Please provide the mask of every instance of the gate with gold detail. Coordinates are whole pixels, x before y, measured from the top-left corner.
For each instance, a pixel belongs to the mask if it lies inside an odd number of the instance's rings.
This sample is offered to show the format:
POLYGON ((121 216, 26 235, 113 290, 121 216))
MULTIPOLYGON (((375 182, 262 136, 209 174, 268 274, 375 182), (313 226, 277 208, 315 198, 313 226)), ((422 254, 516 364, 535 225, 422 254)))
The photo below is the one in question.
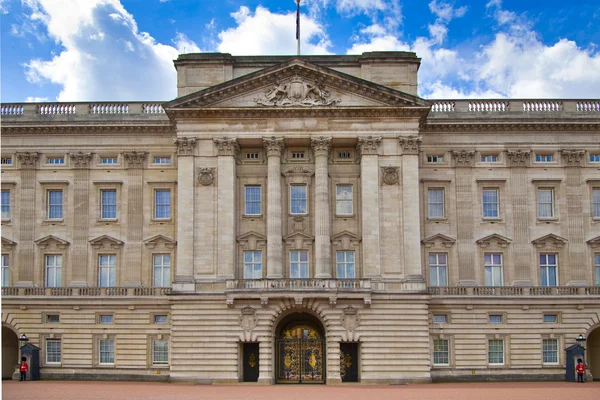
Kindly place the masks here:
POLYGON ((323 338, 319 334, 313 327, 306 325, 295 325, 287 327, 282 332, 280 336, 276 341, 276 350, 277 370, 276 377, 277 383, 325 383, 324 351, 325 347, 323 338))

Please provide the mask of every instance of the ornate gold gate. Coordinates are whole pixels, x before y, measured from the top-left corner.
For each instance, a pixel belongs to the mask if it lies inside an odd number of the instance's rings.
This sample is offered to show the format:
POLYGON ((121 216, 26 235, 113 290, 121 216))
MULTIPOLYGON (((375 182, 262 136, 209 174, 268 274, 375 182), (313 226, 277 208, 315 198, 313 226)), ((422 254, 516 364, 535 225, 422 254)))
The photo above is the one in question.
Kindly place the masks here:
POLYGON ((315 329, 306 325, 297 325, 284 330, 280 338, 276 342, 277 375, 276 378, 278 383, 324 383, 324 367, 323 363, 324 345, 324 341, 319 335, 315 329))

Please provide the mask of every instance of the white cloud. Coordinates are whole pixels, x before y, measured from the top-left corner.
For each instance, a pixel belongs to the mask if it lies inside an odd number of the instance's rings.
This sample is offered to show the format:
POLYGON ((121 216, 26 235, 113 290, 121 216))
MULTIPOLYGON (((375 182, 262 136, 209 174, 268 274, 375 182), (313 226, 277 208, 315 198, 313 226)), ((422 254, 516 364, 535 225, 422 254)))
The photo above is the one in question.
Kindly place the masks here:
POLYGON ((25 100, 25 102, 30 103, 48 102, 50 100, 46 97, 36 97, 28 96, 25 100))
POLYGON ((184 33, 178 32, 173 40, 179 54, 192 53, 197 53, 202 51, 196 44, 196 43, 189 39, 184 33))
POLYGON ((9 0, 0 0, 0 14, 8 14, 9 12, 9 0))
POLYGON ((452 3, 446 2, 442 0, 432 0, 429 4, 430 11, 435 15, 436 15, 439 20, 447 23, 454 18, 464 16, 468 8, 469 7, 463 6, 455 9, 452 3))

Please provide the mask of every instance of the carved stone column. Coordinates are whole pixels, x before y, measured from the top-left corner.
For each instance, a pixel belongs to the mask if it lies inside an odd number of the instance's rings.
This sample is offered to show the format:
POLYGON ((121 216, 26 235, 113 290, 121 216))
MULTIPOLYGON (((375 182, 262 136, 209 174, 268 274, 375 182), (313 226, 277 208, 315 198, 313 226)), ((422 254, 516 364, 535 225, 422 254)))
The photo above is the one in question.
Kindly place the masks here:
POLYGON ((123 153, 128 178, 127 193, 127 241, 125 249, 125 262, 123 266, 125 270, 123 286, 128 287, 140 287, 142 274, 143 218, 143 169, 144 163, 147 157, 147 152, 142 152, 133 151, 123 153))
POLYGON ((178 178, 177 193, 177 208, 180 212, 179 215, 184 216, 177 219, 177 260, 173 285, 173 289, 178 292, 191 292, 195 291, 194 273, 194 247, 196 235, 196 231, 194 228, 195 204, 194 165, 194 150, 196 143, 196 138, 178 138, 173 141, 177 148, 178 178))
POLYGON ((267 278, 272 279, 283 278, 283 254, 282 231, 281 183, 281 156, 284 146, 283 138, 272 137, 270 138, 263 138, 263 142, 266 154, 268 158, 268 182, 267 205, 267 278))
POLYGON ((88 243, 89 231, 90 165, 92 153, 77 152, 79 153, 69 153, 74 169, 74 205, 73 238, 69 286, 74 287, 86 287, 90 285, 87 274, 88 268, 88 243))
POLYGON ((582 189, 584 183, 581 178, 581 172, 582 162, 585 154, 584 150, 562 150, 562 158, 566 166, 567 208, 567 215, 566 217, 569 243, 568 248, 569 255, 568 260, 564 260, 570 264, 566 265, 569 279, 568 285, 573 286, 585 286, 589 284, 586 279, 586 269, 581 267, 586 264, 585 258, 586 250, 582 198, 583 200, 582 189))
POLYGON ((217 276, 221 279, 233 279, 234 277, 236 254, 236 236, 237 208, 236 195, 237 191, 236 182, 236 158, 239 152, 239 146, 236 138, 213 138, 218 150, 217 171, 217 225, 217 276))
POLYGON ((38 156, 38 152, 25 152, 23 153, 17 153, 17 158, 20 163, 21 175, 21 196, 19 222, 19 242, 18 246, 19 268, 15 286, 30 287, 34 285, 34 274, 35 270, 34 261, 34 249, 35 217, 36 171, 38 156))
POLYGON ((380 238, 379 192, 379 172, 378 149, 382 141, 381 137, 368 136, 368 137, 358 137, 357 152, 360 156, 361 174, 361 188, 362 208, 361 212, 363 265, 364 277, 371 278, 381 277, 380 238))
POLYGON ((421 246, 419 198, 419 154, 422 141, 421 137, 409 136, 407 137, 399 137, 399 142, 402 155, 402 200, 403 234, 404 242, 399 244, 404 253, 404 269, 407 280, 415 282, 424 282, 421 259, 421 246))
POLYGON ((452 151, 452 155, 455 163, 456 189, 457 232, 457 249, 458 255, 459 285, 466 286, 473 286, 477 285, 477 271, 475 266, 474 241, 473 212, 472 202, 473 197, 472 188, 472 170, 474 159, 474 151, 464 150, 452 151))
POLYGON ((330 224, 329 188, 328 169, 328 157, 331 144, 331 138, 320 137, 311 139, 311 144, 315 157, 315 173, 316 193, 315 216, 315 247, 316 271, 315 278, 332 278, 330 224))
POLYGON ((529 218, 530 208, 528 194, 528 188, 530 184, 527 178, 527 166, 529 165, 530 151, 516 150, 508 150, 507 153, 510 170, 510 181, 511 201, 513 224, 514 230, 513 235, 514 273, 515 279, 513 284, 516 286, 531 286, 533 274, 537 274, 537 269, 536 262, 532 263, 531 256, 531 247, 529 231, 529 218))

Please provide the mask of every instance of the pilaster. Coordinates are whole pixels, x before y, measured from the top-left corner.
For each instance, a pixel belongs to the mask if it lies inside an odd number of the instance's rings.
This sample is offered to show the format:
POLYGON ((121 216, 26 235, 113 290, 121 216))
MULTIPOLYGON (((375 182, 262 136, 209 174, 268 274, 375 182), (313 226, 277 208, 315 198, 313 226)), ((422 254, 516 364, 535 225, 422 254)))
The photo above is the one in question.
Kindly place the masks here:
POLYGON ((74 170, 74 183, 73 240, 71 254, 71 258, 70 279, 69 286, 74 287, 86 287, 90 285, 87 274, 88 266, 89 210, 90 188, 90 164, 92 157, 92 153, 85 153, 81 152, 69 154, 74 170))
POLYGON ((282 230, 281 182, 281 156, 284 146, 284 140, 280 137, 271 137, 269 138, 263 138, 263 143, 267 157, 268 163, 268 181, 267 206, 267 278, 272 279, 283 278, 283 253, 282 230))
POLYGON ((466 286, 473 286, 477 285, 477 272, 474 263, 475 254, 473 245, 474 241, 473 213, 472 200, 473 196, 472 189, 472 168, 474 160, 474 151, 465 150, 451 151, 455 164, 456 188, 457 248, 459 275, 459 285, 466 286))
POLYGON ((140 287, 142 274, 143 220, 143 171, 144 163, 147 157, 147 152, 141 152, 133 151, 123 153, 128 180, 127 189, 127 196, 128 200, 127 211, 127 242, 125 250, 125 262, 123 266, 125 270, 123 286, 128 287, 140 287))
POLYGON ((315 278, 332 278, 332 272, 331 248, 330 227, 331 223, 330 218, 329 194, 328 157, 331 144, 331 138, 321 137, 311 139, 311 144, 315 157, 315 171, 316 193, 315 216, 315 247, 316 271, 315 278))
POLYGON ((585 256, 586 249, 582 200, 583 200, 582 188, 584 185, 581 178, 581 171, 582 163, 585 154, 585 150, 563 150, 561 155, 566 166, 566 176, 567 218, 566 218, 569 242, 568 247, 568 274, 569 278, 568 285, 573 286, 584 286, 588 285, 585 268, 581 267, 586 264, 585 256))
POLYGON ((18 248, 19 266, 15 286, 26 287, 34 286, 34 250, 35 219, 36 171, 38 156, 38 152, 24 152, 22 153, 17 153, 17 158, 20 163, 21 175, 21 198, 18 235, 19 235, 19 244, 18 248))

